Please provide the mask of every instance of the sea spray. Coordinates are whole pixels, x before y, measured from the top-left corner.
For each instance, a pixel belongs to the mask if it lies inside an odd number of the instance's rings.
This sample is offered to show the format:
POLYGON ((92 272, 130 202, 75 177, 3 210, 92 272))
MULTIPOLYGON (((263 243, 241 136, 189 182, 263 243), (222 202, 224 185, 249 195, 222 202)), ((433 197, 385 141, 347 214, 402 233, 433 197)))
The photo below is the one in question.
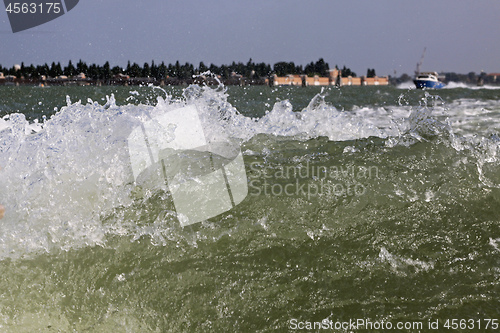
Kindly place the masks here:
MULTIPOLYGON (((478 321, 498 317, 499 193, 498 185, 498 114, 500 107, 496 90, 476 90, 446 89, 430 94, 443 98, 444 105, 421 104, 426 93, 412 90, 404 93, 407 103, 397 103, 401 90, 391 87, 341 87, 341 91, 307 88, 231 87, 166 87, 163 91, 146 87, 53 87, 44 91, 30 90, 33 106, 42 100, 48 109, 36 113, 39 123, 15 111, 0 120, 0 202, 7 207, 7 216, 0 221, 0 299, 0 328, 4 331, 135 331, 148 332, 288 330, 291 317, 306 321, 365 319, 371 322, 417 320, 424 322, 460 318, 478 321), (134 182, 125 141, 134 126, 172 109, 195 104, 215 135, 222 126, 241 146, 249 180, 314 189, 324 182, 364 185, 363 194, 339 196, 334 194, 250 195, 234 209, 194 225, 181 228, 166 184, 134 182), (372 176, 358 177, 360 170, 372 170, 372 176), (68 106, 65 95, 72 97, 68 106)), ((11 95, 26 93, 25 87, 5 88, 11 95)), ((5 96, 9 110, 16 110, 5 96)))
MULTIPOLYGON (((339 141, 351 141, 359 157, 366 153, 363 142, 352 141, 370 137, 378 137, 390 142, 405 142, 412 145, 430 136, 447 138, 450 132, 449 125, 435 118, 432 113, 442 105, 442 100, 426 92, 419 107, 411 107, 406 122, 396 119, 400 125, 395 132, 393 127, 377 128, 377 121, 362 117, 361 109, 356 113, 340 111, 325 101, 325 93, 316 94, 303 111, 293 111, 289 101, 278 101, 267 114, 260 118, 252 118, 242 114, 228 102, 228 92, 224 87, 190 86, 184 90, 181 98, 174 98, 165 92, 164 97, 158 97, 155 105, 117 105, 113 94, 102 105, 90 99, 84 104, 67 99, 67 105, 43 123, 29 122, 20 114, 10 114, 2 119, 0 166, 4 166, 0 183, 3 193, 9 193, 2 203, 9 208, 2 231, 2 256, 9 256, 13 253, 48 251, 52 248, 72 248, 106 243, 107 235, 117 234, 147 235, 144 227, 133 231, 138 222, 153 213, 151 221, 169 220, 167 224, 159 223, 168 230, 177 223, 170 196, 162 184, 149 184, 144 188, 138 188, 133 179, 125 142, 132 129, 147 120, 176 108, 192 104, 196 105, 210 135, 215 135, 222 128, 243 145, 243 151, 262 151, 266 160, 270 157, 285 154, 295 145, 306 157, 321 136, 330 140, 326 146, 334 147, 339 141), (162 207, 151 209, 147 203, 152 198, 161 198, 162 207), (409 135, 414 141, 403 139, 409 135), (281 138, 290 138, 280 143, 281 138)), ((467 157, 477 162, 477 178, 486 186, 496 187, 497 157, 498 143, 486 138, 477 148, 467 147, 473 151, 467 157)), ((318 157, 311 156, 307 163, 318 158, 329 165, 346 159, 345 148, 337 153, 325 151, 320 144, 318 157)), ((398 197, 414 187, 397 185, 388 191, 375 189, 378 180, 373 180, 365 188, 372 188, 375 196, 386 195, 398 197)), ((376 167, 382 175, 385 169, 379 162, 369 165, 370 158, 365 155, 365 168, 376 167)), ((453 147, 464 145, 455 142, 467 142, 455 135, 453 147)), ((321 197, 323 201, 339 197, 330 193, 321 197)), ((457 165, 462 157, 452 157, 450 163, 457 165)), ((306 177, 305 181, 318 181, 313 177, 306 177)), ((376 116, 391 117, 390 112, 376 116)), ((345 169, 359 166, 343 165, 345 169)), ((161 228, 151 232, 161 232, 161 228)))

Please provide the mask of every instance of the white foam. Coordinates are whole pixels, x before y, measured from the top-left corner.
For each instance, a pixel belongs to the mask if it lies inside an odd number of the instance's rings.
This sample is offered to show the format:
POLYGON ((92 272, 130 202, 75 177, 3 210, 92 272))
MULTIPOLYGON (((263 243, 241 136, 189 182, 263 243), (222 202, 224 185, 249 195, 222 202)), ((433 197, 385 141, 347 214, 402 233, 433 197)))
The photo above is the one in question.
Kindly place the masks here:
POLYGON ((416 87, 413 81, 405 81, 407 82, 403 82, 397 85, 396 87, 399 89, 409 90, 416 89, 416 87))
MULTIPOLYGON (((500 89, 500 86, 490 85, 486 85, 480 86, 468 84, 461 82, 455 82, 451 81, 446 84, 442 89, 455 89, 459 88, 466 89, 478 90, 483 89, 492 90, 496 90, 500 89)), ((412 90, 417 88, 413 82, 414 81, 407 81, 401 83, 396 86, 397 89, 412 90)))
POLYGON ((485 85, 481 86, 474 85, 468 84, 461 82, 454 82, 452 81, 445 85, 446 86, 442 89, 454 89, 458 88, 469 89, 477 90, 484 89, 495 90, 500 89, 500 86, 485 85))
POLYGON ((490 236, 489 241, 489 243, 495 250, 500 252, 500 247, 498 243, 500 242, 500 238, 494 239, 493 240, 490 236))
POLYGON ((8 119, 3 118, 4 126, 0 134, 0 184, 1 202, 7 209, 0 231, 0 257, 41 250, 46 251, 54 247, 65 249, 69 247, 99 244, 104 242, 106 231, 101 222, 101 214, 120 206, 130 204, 130 185, 131 168, 125 145, 125 140, 132 126, 145 116, 153 107, 116 106, 112 97, 105 106, 94 103, 84 105, 77 103, 68 105, 42 125, 35 123, 30 125, 21 114, 11 114, 8 119))
POLYGON ((407 267, 413 267, 417 273, 421 271, 426 271, 430 270, 434 268, 434 264, 432 261, 426 262, 422 260, 416 259, 406 258, 392 254, 384 247, 382 247, 379 254, 379 260, 382 262, 388 263, 393 271, 400 274, 406 275, 405 271, 407 267))
MULTIPOLYGON (((163 220, 152 226, 138 226, 136 222, 127 219, 140 218, 141 212, 132 212, 127 218, 125 213, 117 213, 117 209, 131 207, 135 193, 134 178, 127 147, 127 139, 133 129, 148 120, 185 105, 196 105, 208 137, 215 137, 223 130, 233 138, 244 142, 259 134, 293 137, 302 140, 323 136, 335 141, 365 138, 370 136, 385 137, 396 137, 413 130, 415 139, 424 134, 434 134, 447 130, 445 119, 449 118, 454 133, 467 130, 468 126, 473 126, 475 116, 498 112, 500 108, 500 101, 459 100, 449 105, 424 105, 418 108, 407 106, 359 107, 351 111, 342 111, 325 102, 323 94, 316 95, 305 109, 296 113, 288 100, 276 102, 262 118, 254 119, 240 114, 227 100, 227 95, 223 88, 212 89, 208 87, 191 86, 185 89, 182 99, 159 98, 157 106, 141 105, 117 106, 112 95, 104 105, 89 100, 87 104, 70 102, 47 121, 29 123, 22 114, 11 114, 0 119, 0 201, 8 209, 0 230, 0 258, 38 251, 49 251, 53 248, 64 249, 106 243, 107 235, 129 235, 134 238, 147 234, 158 238, 158 230, 168 229, 170 225, 163 220), (105 222, 105 216, 120 214, 115 222, 105 222)), ((500 183, 494 174, 498 160, 498 142, 489 140, 491 146, 484 144, 477 156, 483 183, 495 185, 500 183)), ((453 144, 458 149, 471 149, 473 145, 457 139, 453 144)), ((165 213, 162 218, 174 220, 174 214, 165 213)), ((347 149, 345 153, 355 153, 355 149, 347 149)), ((496 116, 494 126, 500 124, 496 116)))

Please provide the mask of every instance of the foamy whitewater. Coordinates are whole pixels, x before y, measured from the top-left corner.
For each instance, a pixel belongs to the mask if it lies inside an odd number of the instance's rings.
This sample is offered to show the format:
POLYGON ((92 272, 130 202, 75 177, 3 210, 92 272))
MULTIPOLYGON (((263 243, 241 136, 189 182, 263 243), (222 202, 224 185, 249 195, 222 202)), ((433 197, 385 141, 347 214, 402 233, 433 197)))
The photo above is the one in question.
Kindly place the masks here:
MULTIPOLYGON (((498 304, 500 213, 500 91, 494 87, 451 87, 437 91, 420 91, 399 87, 328 88, 210 87, 194 86, 183 88, 120 88, 52 87, 41 93, 40 88, 0 87, 3 109, 0 114, 0 203, 6 207, 6 217, 0 221, 0 328, 4 331, 172 331, 270 331, 288 329, 292 318, 314 321, 369 318, 373 321, 430 320, 453 318, 471 319, 477 329, 485 318, 500 318, 498 304), (229 211, 190 227, 182 228, 166 184, 134 180, 127 140, 133 129, 149 120, 185 106, 195 105, 209 138, 224 132, 242 148, 250 193, 243 202, 229 211), (26 98, 27 110, 16 110, 15 98, 26 98)), ((153 135, 168 137, 171 133, 158 132, 153 135)))

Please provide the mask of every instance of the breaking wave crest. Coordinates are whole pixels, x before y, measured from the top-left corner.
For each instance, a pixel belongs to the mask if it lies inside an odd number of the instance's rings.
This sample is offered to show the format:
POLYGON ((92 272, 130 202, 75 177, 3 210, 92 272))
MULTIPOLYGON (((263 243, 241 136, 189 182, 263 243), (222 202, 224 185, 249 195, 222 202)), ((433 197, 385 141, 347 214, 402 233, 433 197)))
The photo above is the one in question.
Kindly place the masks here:
MULTIPOLYGON (((50 118, 28 122, 23 114, 10 114, 0 119, 0 200, 8 210, 0 231, 0 258, 22 256, 26 254, 107 244, 111 236, 125 236, 135 240, 145 236, 160 244, 170 241, 176 242, 183 237, 169 193, 158 183, 143 187, 135 184, 127 148, 127 139, 133 129, 149 119, 186 105, 195 105, 208 131, 215 132, 222 128, 241 144, 247 166, 251 163, 275 170, 283 165, 303 166, 305 162, 330 166, 340 164, 349 166, 375 165, 386 174, 380 178, 367 180, 368 194, 362 198, 356 197, 340 199, 335 196, 317 196, 310 202, 313 206, 342 216, 343 209, 362 209, 372 203, 387 204, 387 197, 411 203, 416 200, 430 201, 442 194, 445 199, 457 195, 467 197, 471 195, 470 188, 500 188, 499 167, 500 148, 498 136, 467 138, 455 129, 449 115, 453 108, 435 96, 427 95, 419 107, 409 107, 400 101, 395 107, 357 108, 352 111, 339 110, 325 101, 325 93, 317 94, 305 109, 297 112, 289 100, 277 101, 264 116, 255 118, 241 114, 229 101, 225 87, 212 88, 193 85, 186 88, 179 99, 166 94, 153 105, 117 105, 113 95, 103 104, 90 100, 85 103, 67 101, 67 105, 50 118), (415 156, 426 156, 431 163, 420 161, 422 167, 432 168, 432 163, 445 163, 441 172, 453 174, 464 182, 456 190, 452 190, 430 175, 423 176, 430 183, 421 185, 410 178, 417 175, 415 156), (412 172, 395 174, 394 157, 397 166, 412 172)), ((226 215, 218 220, 238 219, 238 210, 249 214, 243 220, 255 220, 261 228, 277 204, 261 195, 249 198, 233 214, 226 215)), ((298 210, 305 198, 293 197, 281 203, 298 210)), ((299 179, 310 184, 318 179, 299 179)), ((384 254, 385 260, 392 260, 389 255, 384 254)), ((215 227, 210 222, 207 230, 215 227)))

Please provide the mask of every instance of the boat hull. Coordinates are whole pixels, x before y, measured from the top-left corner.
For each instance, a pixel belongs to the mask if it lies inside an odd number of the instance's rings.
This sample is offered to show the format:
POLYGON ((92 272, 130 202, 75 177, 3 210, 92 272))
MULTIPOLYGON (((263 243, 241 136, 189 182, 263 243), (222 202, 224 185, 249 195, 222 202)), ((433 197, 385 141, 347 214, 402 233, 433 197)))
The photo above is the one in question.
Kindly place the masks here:
POLYGON ((444 83, 438 81, 424 80, 418 80, 418 79, 413 81, 417 89, 439 89, 444 87, 445 86, 444 83))

